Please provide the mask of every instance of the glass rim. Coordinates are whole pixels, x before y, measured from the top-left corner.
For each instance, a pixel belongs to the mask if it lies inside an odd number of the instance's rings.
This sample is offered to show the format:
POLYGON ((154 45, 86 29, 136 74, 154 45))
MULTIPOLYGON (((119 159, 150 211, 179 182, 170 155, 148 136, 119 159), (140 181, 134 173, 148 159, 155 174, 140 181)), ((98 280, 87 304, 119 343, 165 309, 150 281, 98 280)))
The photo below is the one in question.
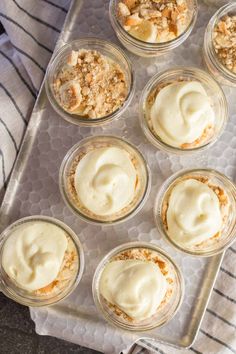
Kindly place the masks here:
POLYGON ((153 242, 139 241, 132 241, 119 245, 112 249, 102 258, 98 264, 94 273, 92 284, 92 290, 94 302, 98 311, 100 312, 109 323, 118 328, 122 328, 134 332, 141 332, 146 332, 155 328, 160 328, 171 320, 175 315, 179 309, 182 304, 185 292, 185 285, 184 278, 182 272, 180 268, 172 257, 164 250, 153 242), (144 248, 152 250, 158 254, 162 257, 166 258, 168 262, 172 265, 176 275, 180 287, 180 291, 178 295, 178 300, 171 314, 169 314, 167 319, 164 318, 159 324, 150 325, 145 328, 141 327, 132 327, 132 325, 120 323, 117 323, 104 309, 99 300, 100 295, 98 293, 99 287, 99 283, 102 272, 106 264, 110 262, 111 258, 123 251, 135 248, 144 248))
POLYGON ((101 135, 91 136, 84 138, 70 148, 63 159, 60 167, 59 174, 59 187, 61 195, 66 205, 72 210, 74 214, 82 219, 82 220, 95 225, 100 225, 109 226, 121 223, 136 215, 140 210, 143 206, 147 200, 151 187, 151 171, 147 162, 140 150, 136 148, 133 144, 126 140, 120 137, 111 135, 105 135, 101 135), (96 140, 101 138, 110 139, 115 141, 119 141, 133 150, 140 158, 145 169, 146 179, 146 183, 144 191, 142 196, 135 207, 128 213, 122 216, 117 219, 110 221, 98 220, 88 216, 82 213, 79 209, 74 206, 67 194, 64 181, 66 171, 70 162, 70 157, 78 150, 84 145, 88 142, 96 141, 96 140))
MULTIPOLYGON (((165 180, 160 187, 157 193, 154 204, 153 211, 153 215, 156 227, 158 231, 168 243, 168 244, 182 252, 190 255, 196 257, 211 257, 224 252, 235 240, 236 236, 217 249, 204 251, 204 250, 197 251, 195 250, 191 250, 180 245, 171 238, 166 231, 160 216, 159 212, 162 206, 164 198, 167 192, 176 181, 180 178, 191 174, 192 173, 209 173, 218 178, 224 183, 228 183, 228 188, 232 188, 231 194, 235 193, 234 198, 236 202, 236 186, 231 179, 224 174, 217 170, 210 168, 193 168, 191 169, 182 169, 174 173, 165 180)), ((234 227, 236 232, 236 221, 234 227)))
POLYGON ((5 242, 11 234, 14 229, 23 224, 28 223, 35 221, 44 222, 50 223, 60 228, 65 231, 72 241, 77 251, 78 257, 78 267, 75 278, 68 288, 63 290, 58 294, 56 294, 51 297, 45 299, 38 296, 30 296, 19 294, 14 290, 11 289, 11 285, 12 286, 17 289, 22 289, 11 280, 2 267, 2 264, 0 264, 0 289, 6 296, 10 298, 14 301, 23 305, 33 307, 42 307, 46 306, 53 305, 63 300, 71 294, 75 289, 78 285, 82 277, 85 263, 84 254, 83 248, 80 240, 78 236, 67 224, 60 220, 50 216, 42 215, 33 215, 20 218, 10 224, 4 229, 0 235, 0 254, 1 256, 3 245, 4 247, 5 242), (11 291, 5 289, 4 284, 1 278, 2 271, 9 279, 10 283, 9 287, 11 291))
POLYGON ((213 45, 213 31, 216 24, 220 18, 224 16, 229 11, 232 9, 236 9, 236 4, 234 3, 228 3, 219 8, 210 19, 207 25, 204 36, 204 50, 208 55, 211 62, 220 73, 228 80, 233 83, 236 83, 236 74, 235 74, 223 65, 218 58, 213 45))
POLYGON ((201 151, 205 150, 212 146, 218 140, 222 134, 228 121, 228 105, 225 93, 219 83, 209 74, 204 70, 197 67, 187 66, 177 66, 170 69, 167 69, 159 72, 155 75, 147 82, 142 91, 139 102, 139 121, 145 135, 150 142, 155 146, 166 152, 171 153, 184 155, 197 153, 201 151), (203 145, 194 148, 182 149, 178 147, 175 147, 163 141, 156 135, 152 132, 147 122, 144 111, 143 107, 148 95, 157 82, 161 83, 162 80, 168 78, 168 76, 175 73, 180 75, 185 72, 188 74, 199 75, 203 76, 212 83, 219 92, 224 104, 224 115, 222 118, 222 125, 217 135, 209 141, 203 145))
POLYGON ((154 42, 146 42, 136 38, 131 35, 124 29, 119 20, 116 13, 115 8, 115 4, 117 0, 110 0, 109 7, 109 15, 112 26, 112 27, 115 25, 121 35, 126 38, 129 39, 132 44, 132 45, 136 46, 145 50, 146 49, 150 50, 151 49, 155 50, 160 49, 165 49, 169 47, 171 47, 175 48, 178 43, 181 44, 190 34, 196 22, 198 13, 198 0, 192 0, 193 4, 193 9, 191 19, 186 29, 177 37, 169 41, 165 42, 156 43, 154 42))
MULTIPOLYGON (((112 42, 100 38, 92 37, 83 37, 78 39, 73 40, 65 44, 54 53, 48 65, 46 72, 45 87, 47 96, 52 107, 62 118, 71 123, 77 125, 91 126, 95 126, 101 123, 107 123, 124 113, 124 112, 130 103, 134 95, 135 85, 135 79, 134 70, 131 61, 125 51, 117 45, 112 42), (49 83, 49 77, 53 74, 55 69, 54 67, 61 57, 71 46, 75 44, 88 45, 88 44, 92 45, 95 43, 107 46, 111 50, 116 51, 115 55, 120 54, 127 65, 130 76, 130 83, 128 93, 123 104, 114 111, 107 115, 102 117, 96 118, 86 118, 83 116, 76 114, 70 113, 63 109, 57 101, 54 94, 52 89, 49 83)), ((117 62, 119 65, 121 63, 117 62)))

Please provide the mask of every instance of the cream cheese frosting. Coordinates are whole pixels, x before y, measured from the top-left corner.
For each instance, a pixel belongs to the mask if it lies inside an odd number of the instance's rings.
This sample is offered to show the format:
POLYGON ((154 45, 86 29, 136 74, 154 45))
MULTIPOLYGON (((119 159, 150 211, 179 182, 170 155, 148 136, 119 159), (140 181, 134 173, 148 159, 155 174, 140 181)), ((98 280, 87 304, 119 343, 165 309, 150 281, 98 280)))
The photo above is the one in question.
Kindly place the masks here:
POLYGON ((188 179, 178 183, 172 190, 168 202, 167 216, 168 234, 177 243, 187 246, 195 245, 207 240, 212 237, 220 231, 222 226, 222 218, 219 199, 214 191, 207 185, 195 179, 188 179))
POLYGON ((117 147, 102 147, 88 152, 78 163, 75 173, 74 182, 77 195, 82 204, 90 211, 98 215, 109 215, 118 212, 129 204, 133 199, 135 195, 135 189, 136 185, 137 173, 129 155, 125 150, 117 147))
POLYGON ((3 247, 2 260, 2 265, 4 270, 10 278, 16 282, 20 287, 28 291, 34 291, 49 285, 57 276, 60 270, 68 243, 67 239, 66 232, 57 226, 51 223, 42 221, 34 221, 25 223, 15 228, 5 242, 3 247))
POLYGON ((205 129, 210 126, 213 126, 215 121, 215 114, 211 106, 210 100, 203 86, 198 81, 191 81, 189 82, 177 82, 166 86, 159 91, 151 108, 150 113, 150 117, 154 131, 165 143, 175 147, 179 147, 186 143, 192 143, 201 137, 205 129))
POLYGON ((132 318, 140 321, 150 317, 156 313, 158 308, 165 296, 167 289, 167 282, 159 267, 152 262, 147 262, 139 260, 118 260, 110 262, 106 265, 101 276, 100 283, 100 293, 107 301, 116 306, 132 318))

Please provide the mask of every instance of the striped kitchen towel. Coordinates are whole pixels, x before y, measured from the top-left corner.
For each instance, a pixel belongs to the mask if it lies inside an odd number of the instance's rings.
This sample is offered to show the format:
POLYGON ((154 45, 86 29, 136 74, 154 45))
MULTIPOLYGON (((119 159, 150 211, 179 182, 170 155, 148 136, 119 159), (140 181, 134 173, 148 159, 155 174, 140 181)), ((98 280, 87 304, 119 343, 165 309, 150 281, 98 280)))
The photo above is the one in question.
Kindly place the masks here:
POLYGON ((70 4, 70 0, 59 0, 55 1, 45 0, 0 0, 0 19, 7 33, 0 37, 0 66, 1 70, 0 85, 0 105, 1 109, 0 114, 0 202, 3 196, 4 191, 21 143, 28 120, 30 115, 49 61, 59 34, 63 25, 68 8, 70 4))
MULTIPOLYGON (((0 66, 1 72, 0 83, 0 199, 3 195, 16 157, 38 92, 49 60, 61 29, 71 0, 0 0, 0 20, 7 32, 0 37, 0 66)), ((155 351, 162 354, 200 353, 207 354, 225 354, 236 353, 236 247, 235 245, 227 251, 208 307, 197 339, 192 348, 188 350, 179 350, 161 344, 150 346, 146 342, 142 343, 148 350, 134 344, 126 353, 140 354, 155 351)), ((83 337, 80 342, 83 346, 83 337)), ((70 340, 69 332, 67 339, 70 340)))

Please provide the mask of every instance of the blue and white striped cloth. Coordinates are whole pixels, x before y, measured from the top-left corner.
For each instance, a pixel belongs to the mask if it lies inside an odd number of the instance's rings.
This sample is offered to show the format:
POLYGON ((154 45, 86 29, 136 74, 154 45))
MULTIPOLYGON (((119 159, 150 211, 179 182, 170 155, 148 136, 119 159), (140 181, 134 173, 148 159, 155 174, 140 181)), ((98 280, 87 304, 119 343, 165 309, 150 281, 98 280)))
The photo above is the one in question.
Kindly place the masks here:
MULTIPOLYGON (((0 0, 0 19, 7 33, 0 36, 0 126, 0 200, 4 193, 12 169, 38 92, 49 60, 60 32, 71 0, 0 0)), ((218 278, 196 342, 191 349, 184 351, 159 344, 156 351, 162 354, 180 354, 184 353, 209 354, 225 354, 236 353, 236 246, 234 245, 227 252, 218 278)), ((134 345, 128 352, 135 354, 147 353, 149 351, 134 345)), ((83 337, 79 341, 83 346, 83 337)), ((68 340, 71 340, 68 333, 68 340)))

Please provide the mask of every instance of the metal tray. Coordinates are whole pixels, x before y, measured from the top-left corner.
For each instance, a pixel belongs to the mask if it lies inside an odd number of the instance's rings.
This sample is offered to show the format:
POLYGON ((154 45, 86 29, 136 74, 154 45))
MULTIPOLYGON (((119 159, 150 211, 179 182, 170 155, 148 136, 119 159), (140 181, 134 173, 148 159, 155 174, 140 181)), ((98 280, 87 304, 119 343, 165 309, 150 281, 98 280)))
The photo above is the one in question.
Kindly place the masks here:
MULTIPOLYGON (((187 348, 193 343, 200 325, 224 254, 204 259, 190 257, 175 250, 159 237, 155 227, 152 210, 156 193, 162 182, 175 171, 188 167, 213 167, 233 178, 235 173, 236 145, 235 129, 236 121, 236 107, 233 103, 233 89, 225 88, 229 103, 231 116, 225 132, 217 143, 208 152, 186 157, 170 156, 156 149, 145 139, 138 122, 138 100, 142 89, 151 76, 160 70, 178 65, 202 67, 202 47, 205 26, 215 9, 200 3, 198 20, 193 32, 188 40, 170 54, 158 59, 144 59, 128 53, 133 63, 136 77, 136 94, 130 106, 121 118, 105 126, 92 128, 74 126, 66 122, 55 113, 48 102, 43 84, 30 120, 22 147, 2 204, 0 226, 1 230, 18 218, 35 214, 51 215, 66 222, 77 232, 84 246, 86 267, 81 283, 69 298, 55 306, 43 309, 31 309, 31 315, 36 324, 36 331, 40 334, 47 334, 61 338, 108 353, 116 353, 143 337, 153 346, 159 341, 181 348, 187 348), (126 138, 141 150, 149 163, 152 173, 152 191, 144 208, 133 218, 129 221, 113 227, 92 226, 80 220, 65 206, 60 195, 58 185, 58 173, 61 162, 68 149, 84 137, 95 134, 112 134, 126 138), (177 315, 164 327, 144 333, 131 333, 113 328, 103 320, 96 310, 92 297, 91 284, 94 271, 101 258, 112 248, 125 242, 134 240, 151 241, 161 246, 176 260, 183 272, 186 284, 186 290, 183 303, 177 315)), ((106 39, 119 44, 111 27, 108 15, 108 0, 74 0, 72 4, 56 48, 75 38, 91 35, 106 39)))

